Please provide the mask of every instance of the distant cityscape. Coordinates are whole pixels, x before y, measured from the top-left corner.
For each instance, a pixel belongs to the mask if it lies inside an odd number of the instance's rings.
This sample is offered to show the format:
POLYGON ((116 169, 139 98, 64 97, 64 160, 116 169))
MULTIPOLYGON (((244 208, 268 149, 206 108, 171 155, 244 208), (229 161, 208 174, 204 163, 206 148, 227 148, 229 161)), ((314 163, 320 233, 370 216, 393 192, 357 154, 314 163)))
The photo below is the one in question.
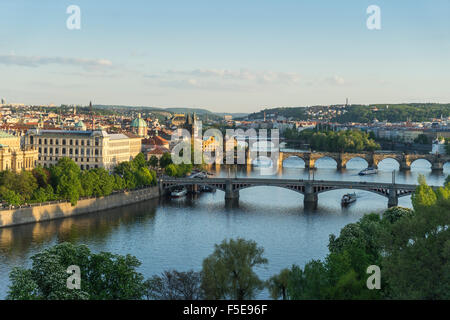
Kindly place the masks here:
MULTIPOLYGON (((371 134, 381 145, 383 149, 407 151, 412 150, 424 153, 446 154, 448 142, 450 138, 450 105, 412 105, 416 110, 434 108, 440 117, 431 117, 423 121, 416 121, 417 115, 414 111, 408 119, 393 122, 383 118, 390 107, 389 105, 357 106, 350 105, 316 106, 300 108, 283 108, 267 109, 249 115, 217 114, 197 108, 195 113, 188 109, 174 109, 178 112, 155 108, 115 106, 110 108, 103 106, 88 105, 84 106, 37 106, 9 103, 1 99, 0 111, 1 149, 0 170, 30 170, 38 165, 48 167, 57 163, 60 158, 69 157, 77 163, 82 170, 101 167, 111 170, 119 163, 133 158, 142 151, 148 161, 153 156, 160 158, 163 154, 171 151, 175 141, 170 142, 172 134, 179 128, 191 128, 194 122, 201 121, 204 129, 212 127, 224 130, 228 128, 255 129, 278 129, 282 138, 286 138, 286 131, 301 133, 304 129, 324 128, 335 131, 348 130, 360 130, 371 134), (364 108, 372 117, 371 122, 341 121, 356 108, 364 108)), ((203 141, 203 151, 213 151, 217 144, 212 137, 203 141)))

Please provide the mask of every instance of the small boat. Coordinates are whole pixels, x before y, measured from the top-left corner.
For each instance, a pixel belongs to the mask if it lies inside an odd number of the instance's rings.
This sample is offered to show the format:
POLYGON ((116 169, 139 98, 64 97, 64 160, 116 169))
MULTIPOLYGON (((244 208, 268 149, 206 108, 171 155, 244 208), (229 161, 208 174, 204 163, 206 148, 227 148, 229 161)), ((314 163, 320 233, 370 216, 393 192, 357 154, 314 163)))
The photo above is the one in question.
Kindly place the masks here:
POLYGON ((357 197, 356 198, 356 193, 348 193, 343 196, 341 200, 341 204, 344 206, 349 204, 355 202, 357 197))
POLYGON ((372 167, 367 167, 369 168, 364 169, 359 172, 359 175, 366 175, 377 174, 378 170, 377 169, 372 167))
POLYGON ((187 193, 187 189, 184 187, 178 187, 174 189, 171 193, 171 197, 181 197, 186 195, 187 193))

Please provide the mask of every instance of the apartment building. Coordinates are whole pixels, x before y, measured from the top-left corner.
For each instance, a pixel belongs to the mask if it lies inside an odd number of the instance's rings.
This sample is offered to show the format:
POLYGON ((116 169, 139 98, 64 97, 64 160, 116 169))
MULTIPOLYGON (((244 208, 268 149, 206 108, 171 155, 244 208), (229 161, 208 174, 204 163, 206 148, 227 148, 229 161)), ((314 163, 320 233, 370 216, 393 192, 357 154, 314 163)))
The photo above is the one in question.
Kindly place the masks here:
POLYGON ((82 170, 101 167, 111 171, 119 162, 128 161, 135 157, 141 150, 141 140, 142 138, 130 133, 126 133, 110 134, 105 131, 99 130, 90 131, 72 130, 53 130, 33 129, 28 131, 24 139, 26 147, 33 147, 38 150, 38 155, 37 164, 46 167, 56 164, 61 157, 69 157, 79 165, 82 170))

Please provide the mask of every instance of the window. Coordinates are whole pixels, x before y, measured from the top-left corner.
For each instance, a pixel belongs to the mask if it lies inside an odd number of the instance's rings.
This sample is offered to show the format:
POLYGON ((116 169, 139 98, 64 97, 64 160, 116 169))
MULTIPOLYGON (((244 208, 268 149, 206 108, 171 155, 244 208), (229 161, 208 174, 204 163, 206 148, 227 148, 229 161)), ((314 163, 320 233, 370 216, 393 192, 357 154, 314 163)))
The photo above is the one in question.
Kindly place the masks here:
POLYGON ((44 139, 44 144, 47 144, 47 139, 44 139))
POLYGON ((50 139, 50 145, 54 144, 53 143, 53 139, 50 139))
POLYGON ((84 140, 81 140, 81 146, 84 146, 84 140))
POLYGON ((95 155, 97 156, 99 154, 99 150, 97 149, 95 149, 95 155))
POLYGON ((47 154, 47 148, 45 146, 44 150, 44 154, 47 154))
POLYGON ((95 138, 95 146, 98 146, 99 144, 99 138, 95 138))
POLYGON ((90 146, 90 140, 87 140, 86 143, 87 146, 90 146))
POLYGON ((71 156, 73 154, 73 150, 74 149, 70 148, 69 153, 71 156))
POLYGON ((66 139, 63 139, 62 142, 63 145, 66 145, 66 139))
POLYGON ((34 141, 33 136, 30 136, 30 144, 33 144, 34 141))
POLYGON ((39 144, 42 144, 42 140, 43 139, 39 138, 39 144))
POLYGON ((74 140, 70 139, 70 145, 73 145, 73 141, 74 140))
POLYGON ((55 139, 55 144, 58 145, 59 145, 59 139, 55 139))
POLYGON ((53 154, 53 148, 49 148, 49 153, 52 154, 53 154))
POLYGON ((59 149, 57 148, 55 148, 55 154, 58 154, 59 153, 59 149))
POLYGON ((66 153, 66 148, 62 148, 62 154, 65 155, 66 153))
POLYGON ((78 155, 78 149, 75 149, 75 154, 78 155))
POLYGON ((43 148, 39 147, 39 153, 42 153, 42 149, 43 148))
POLYGON ((75 140, 75 145, 78 146, 79 142, 78 140, 75 140))

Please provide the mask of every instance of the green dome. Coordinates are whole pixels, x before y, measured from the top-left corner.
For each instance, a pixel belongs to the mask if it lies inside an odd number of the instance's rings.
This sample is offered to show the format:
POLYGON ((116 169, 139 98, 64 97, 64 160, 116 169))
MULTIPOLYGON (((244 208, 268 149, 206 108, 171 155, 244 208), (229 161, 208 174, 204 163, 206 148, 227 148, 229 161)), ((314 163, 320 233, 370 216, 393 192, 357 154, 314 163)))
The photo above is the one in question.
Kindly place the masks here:
POLYGON ((139 117, 135 119, 131 122, 131 127, 147 127, 147 125, 145 121, 140 117, 140 114, 139 117))
POLYGON ((81 128, 85 127, 85 123, 84 125, 83 121, 80 120, 80 121, 75 124, 75 127, 80 128, 81 128))

